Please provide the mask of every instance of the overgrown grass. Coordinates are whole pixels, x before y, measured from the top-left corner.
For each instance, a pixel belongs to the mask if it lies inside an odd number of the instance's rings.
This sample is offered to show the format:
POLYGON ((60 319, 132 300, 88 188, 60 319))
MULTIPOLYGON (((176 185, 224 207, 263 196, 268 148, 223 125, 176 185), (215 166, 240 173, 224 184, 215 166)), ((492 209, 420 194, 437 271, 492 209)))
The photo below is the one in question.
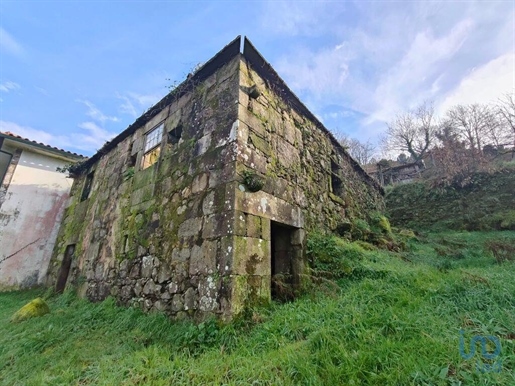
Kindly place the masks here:
POLYGON ((223 385, 515 385, 515 263, 509 259, 496 260, 492 249, 497 241, 504 245, 515 245, 515 232, 488 233, 451 233, 429 234, 409 241, 408 250, 398 254, 361 246, 343 247, 359 251, 359 266, 338 282, 339 286, 311 293, 293 302, 255 310, 252 318, 224 325, 209 321, 197 326, 188 322, 174 323, 159 314, 145 315, 135 309, 117 308, 111 299, 95 305, 76 298, 70 293, 48 299, 52 313, 14 325, 8 321, 13 312, 35 297, 43 295, 42 291, 0 293, 0 383, 7 385, 66 385, 70 384, 137 385, 223 385), (467 360, 459 355, 459 329, 465 330, 466 348, 473 334, 498 336, 502 345, 500 373, 482 373, 476 370, 476 361, 481 359, 479 346, 475 358, 467 360))
POLYGON ((392 224, 422 230, 444 231, 448 229, 476 231, 499 230, 515 230, 515 202, 514 198, 515 184, 515 167, 507 162, 502 168, 493 173, 477 173, 471 176, 471 180, 467 186, 449 186, 442 188, 433 188, 429 182, 416 182, 398 185, 389 189, 386 198, 387 214, 392 224))

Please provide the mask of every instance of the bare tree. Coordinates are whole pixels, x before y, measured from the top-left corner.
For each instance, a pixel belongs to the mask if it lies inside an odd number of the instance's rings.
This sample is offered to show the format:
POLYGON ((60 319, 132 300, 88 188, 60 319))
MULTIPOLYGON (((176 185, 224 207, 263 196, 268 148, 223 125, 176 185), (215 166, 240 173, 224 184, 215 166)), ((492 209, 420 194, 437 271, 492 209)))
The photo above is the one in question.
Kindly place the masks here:
POLYGON ((499 130, 499 122, 496 116, 495 111, 491 106, 479 104, 471 104, 469 105, 458 105, 452 108, 447 112, 448 124, 452 126, 457 132, 461 138, 467 141, 471 149, 475 150, 481 154, 484 145, 489 144, 500 145, 499 141, 501 137, 499 130))
POLYGON ((343 134, 339 137, 338 141, 360 165, 369 164, 374 155, 376 150, 376 146, 369 140, 362 142, 356 139, 343 134))
POLYGON ((409 153, 414 162, 421 160, 435 141, 435 134, 438 128, 438 123, 435 114, 433 104, 426 102, 415 109, 406 113, 397 115, 393 121, 388 124, 388 128, 386 133, 385 142, 387 149, 409 153))
POLYGON ((504 97, 500 98, 497 107, 497 112, 501 123, 507 131, 509 131, 511 134, 508 139, 509 143, 515 146, 515 94, 505 94, 504 97))

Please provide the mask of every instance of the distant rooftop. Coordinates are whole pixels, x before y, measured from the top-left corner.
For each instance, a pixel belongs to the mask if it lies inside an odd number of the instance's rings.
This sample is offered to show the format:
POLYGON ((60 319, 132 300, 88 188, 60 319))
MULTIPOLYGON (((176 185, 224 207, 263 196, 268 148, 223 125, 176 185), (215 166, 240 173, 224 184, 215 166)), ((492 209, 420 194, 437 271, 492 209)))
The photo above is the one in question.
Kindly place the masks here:
POLYGON ((28 139, 8 131, 4 132, 0 131, 0 137, 11 139, 15 141, 23 143, 40 148, 48 150, 55 153, 58 153, 64 156, 80 160, 88 158, 83 155, 48 145, 43 143, 28 139))

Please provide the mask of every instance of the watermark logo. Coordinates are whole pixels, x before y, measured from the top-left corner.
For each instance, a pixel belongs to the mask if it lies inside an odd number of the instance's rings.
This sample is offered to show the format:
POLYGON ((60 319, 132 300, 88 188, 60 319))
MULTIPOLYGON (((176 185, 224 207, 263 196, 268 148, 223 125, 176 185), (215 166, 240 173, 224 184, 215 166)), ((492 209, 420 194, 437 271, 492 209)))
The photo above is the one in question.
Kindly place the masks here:
POLYGON ((478 335, 473 336, 470 342, 468 353, 465 352, 465 342, 464 331, 460 330, 459 348, 460 354, 466 360, 472 359, 476 353, 477 342, 481 342, 481 358, 476 360, 476 370, 484 373, 487 372, 500 372, 502 368, 502 362, 498 358, 501 352, 501 344, 498 337, 489 335, 486 336, 478 335), (495 345, 495 349, 491 350, 495 345))

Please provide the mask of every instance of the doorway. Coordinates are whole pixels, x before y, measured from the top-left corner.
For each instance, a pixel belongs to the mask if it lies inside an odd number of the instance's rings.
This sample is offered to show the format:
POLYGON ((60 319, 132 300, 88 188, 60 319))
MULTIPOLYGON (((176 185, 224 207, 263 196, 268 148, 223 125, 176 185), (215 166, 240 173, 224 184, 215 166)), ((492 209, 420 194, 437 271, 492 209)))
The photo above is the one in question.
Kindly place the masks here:
POLYGON ((296 228, 286 226, 283 224, 271 221, 271 295, 273 300, 285 301, 292 300, 294 296, 293 285, 292 258, 293 258, 292 235, 296 228))
POLYGON ((60 267, 57 281, 55 289, 57 293, 62 293, 64 290, 67 282, 70 269, 73 257, 75 250, 75 243, 67 246, 63 260, 60 267))

